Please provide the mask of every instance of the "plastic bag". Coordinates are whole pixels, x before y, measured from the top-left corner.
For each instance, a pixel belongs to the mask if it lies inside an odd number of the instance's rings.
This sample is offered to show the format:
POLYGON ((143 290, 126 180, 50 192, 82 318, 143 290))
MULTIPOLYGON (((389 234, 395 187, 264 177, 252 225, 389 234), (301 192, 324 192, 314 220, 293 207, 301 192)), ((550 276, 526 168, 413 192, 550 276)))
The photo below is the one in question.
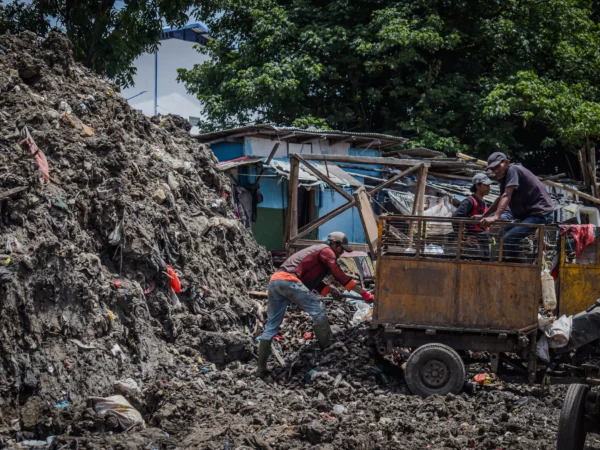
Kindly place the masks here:
POLYGON ((136 381, 131 378, 127 378, 127 379, 115 382, 113 386, 114 386, 115 390, 124 394, 134 397, 142 392, 141 391, 136 381))
POLYGON ((572 316, 568 317, 565 315, 563 315, 549 327, 545 330, 545 334, 548 339, 550 348, 558 348, 565 347, 568 343, 570 338, 572 327, 572 316))
POLYGON ((370 321, 372 318, 373 308, 364 302, 356 302, 357 310, 354 315, 351 322, 353 325, 357 325, 363 322, 370 321))
POLYGON ((536 353, 539 358, 546 362, 550 361, 549 349, 549 345, 547 337, 543 334, 540 339, 538 341, 536 347, 536 353))
POLYGON ((105 398, 99 397, 91 397, 94 409, 98 414, 103 415, 110 411, 114 413, 122 429, 126 430, 135 425, 144 424, 144 421, 140 413, 121 395, 117 395, 105 398))

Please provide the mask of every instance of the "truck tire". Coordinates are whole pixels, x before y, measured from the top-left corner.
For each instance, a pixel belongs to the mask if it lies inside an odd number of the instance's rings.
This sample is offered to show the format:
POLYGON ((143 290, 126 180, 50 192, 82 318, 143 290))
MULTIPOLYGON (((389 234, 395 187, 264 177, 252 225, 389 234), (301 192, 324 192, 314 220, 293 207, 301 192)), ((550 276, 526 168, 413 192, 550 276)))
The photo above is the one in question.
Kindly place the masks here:
POLYGON ((424 397, 432 395, 445 395, 449 393, 458 394, 463 387, 466 373, 463 361, 455 350, 443 344, 431 343, 433 344, 426 344, 416 349, 410 356, 406 364, 405 377, 408 387, 412 393, 424 397))
POLYGON ((585 421, 585 407, 586 399, 589 388, 587 385, 579 384, 570 385, 565 398, 559 421, 557 437, 557 450, 583 450, 586 438, 585 421))

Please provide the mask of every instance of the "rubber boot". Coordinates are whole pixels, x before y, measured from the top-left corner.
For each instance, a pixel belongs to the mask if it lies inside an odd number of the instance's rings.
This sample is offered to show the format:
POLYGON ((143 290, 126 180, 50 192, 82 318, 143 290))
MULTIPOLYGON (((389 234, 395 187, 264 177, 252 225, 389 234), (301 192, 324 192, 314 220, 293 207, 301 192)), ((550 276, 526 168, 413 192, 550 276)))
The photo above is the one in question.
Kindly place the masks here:
POLYGON ((256 375, 262 378, 268 374, 267 366, 267 362, 271 352, 271 340, 264 340, 260 339, 259 342, 258 361, 258 365, 256 375))
POLYGON ((329 323, 327 319, 322 320, 313 322, 313 329, 316 337, 322 349, 329 347, 331 343, 332 331, 329 323))

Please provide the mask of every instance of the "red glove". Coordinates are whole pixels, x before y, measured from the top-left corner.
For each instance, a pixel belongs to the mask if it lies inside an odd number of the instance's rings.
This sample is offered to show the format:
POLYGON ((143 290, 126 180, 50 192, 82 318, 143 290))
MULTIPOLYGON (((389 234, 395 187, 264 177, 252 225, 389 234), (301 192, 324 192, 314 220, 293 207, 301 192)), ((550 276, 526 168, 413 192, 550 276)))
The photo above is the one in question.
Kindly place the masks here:
POLYGON ((372 303, 374 300, 375 299, 373 295, 367 291, 365 290, 364 290, 361 295, 361 296, 366 303, 372 303))

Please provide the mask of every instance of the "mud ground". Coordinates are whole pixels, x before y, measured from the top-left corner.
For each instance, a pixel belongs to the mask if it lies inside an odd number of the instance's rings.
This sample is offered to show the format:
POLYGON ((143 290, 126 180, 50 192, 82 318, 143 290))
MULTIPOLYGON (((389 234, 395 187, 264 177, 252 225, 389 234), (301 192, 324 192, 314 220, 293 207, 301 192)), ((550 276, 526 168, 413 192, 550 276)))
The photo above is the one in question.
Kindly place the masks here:
MULTIPOLYGON (((174 116, 147 118, 131 109, 115 87, 73 62, 70 42, 54 32, 45 41, 27 33, 0 37, 0 448, 97 449, 465 449, 552 449, 565 387, 542 388, 499 383, 454 395, 424 399, 409 394, 399 366, 373 357, 366 338, 367 325, 351 325, 355 307, 345 302, 327 302, 327 310, 335 330, 335 344, 322 352, 310 335, 310 318, 291 308, 276 344, 280 358, 271 357, 272 376, 264 380, 254 378, 256 338, 263 326, 266 300, 249 296, 249 290, 264 289, 272 268, 269 255, 237 221, 231 202, 231 185, 224 175, 216 171, 213 154, 188 135, 189 124, 174 116), (90 397, 107 397, 121 392, 146 422, 123 431, 112 414, 100 416, 91 406, 90 397), (181 282, 181 293, 170 292, 165 266, 172 266, 181 282), (139 390, 122 391, 116 382, 133 379, 139 390), (48 161, 49 172, 45 174, 43 158, 31 145, 33 141, 48 161), (28 130, 32 141, 22 142, 28 130)), ((599 440, 589 437, 590 448, 600 448, 599 440)))

